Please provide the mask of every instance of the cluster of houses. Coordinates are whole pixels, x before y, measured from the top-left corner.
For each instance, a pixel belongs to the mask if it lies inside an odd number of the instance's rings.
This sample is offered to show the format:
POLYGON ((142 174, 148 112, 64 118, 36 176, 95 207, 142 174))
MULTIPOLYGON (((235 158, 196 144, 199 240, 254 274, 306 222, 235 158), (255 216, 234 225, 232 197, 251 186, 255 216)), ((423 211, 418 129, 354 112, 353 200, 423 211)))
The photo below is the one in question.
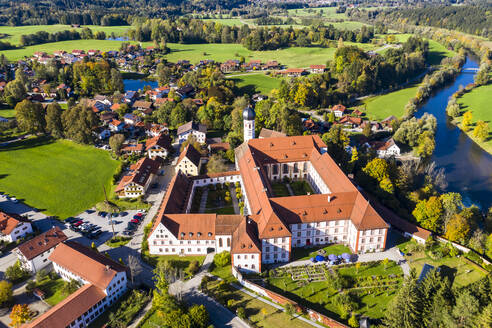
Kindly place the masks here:
MULTIPOLYGON (((44 313, 21 327, 28 328, 61 328, 72 327, 77 328, 86 327, 120 298, 127 291, 128 269, 120 263, 114 261, 100 253, 75 241, 69 240, 60 228, 54 226, 52 229, 40 234, 19 246, 14 250, 22 267, 33 275, 41 270, 53 270, 65 281, 76 280, 80 286, 76 291, 44 313)), ((40 298, 44 298, 44 293, 36 288, 33 294, 40 298)))

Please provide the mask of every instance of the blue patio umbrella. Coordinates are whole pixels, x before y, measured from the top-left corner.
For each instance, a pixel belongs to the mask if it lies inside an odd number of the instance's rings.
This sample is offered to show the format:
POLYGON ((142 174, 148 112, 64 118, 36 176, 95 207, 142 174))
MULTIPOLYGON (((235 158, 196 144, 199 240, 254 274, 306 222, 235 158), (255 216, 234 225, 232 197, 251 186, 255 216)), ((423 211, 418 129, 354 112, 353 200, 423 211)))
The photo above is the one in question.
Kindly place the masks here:
POLYGON ((329 260, 332 261, 336 261, 338 259, 336 255, 332 254, 331 253, 328 257, 329 260))
POLYGON ((316 261, 321 262, 325 260, 325 258, 323 257, 324 256, 318 255, 315 257, 316 261))
POLYGON ((341 255, 344 260, 350 260, 351 258, 351 254, 347 253, 344 253, 341 255))

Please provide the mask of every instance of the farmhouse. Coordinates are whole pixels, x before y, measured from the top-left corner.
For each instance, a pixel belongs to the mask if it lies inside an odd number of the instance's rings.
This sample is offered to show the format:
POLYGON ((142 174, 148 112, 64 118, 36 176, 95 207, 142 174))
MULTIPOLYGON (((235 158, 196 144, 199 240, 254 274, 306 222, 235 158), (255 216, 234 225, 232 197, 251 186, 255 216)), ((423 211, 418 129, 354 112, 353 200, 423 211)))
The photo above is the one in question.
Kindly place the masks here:
POLYGON ((120 198, 124 197, 135 198, 145 194, 149 186, 154 180, 161 166, 160 158, 152 159, 146 157, 141 159, 136 163, 130 166, 130 172, 123 176, 115 190, 115 192, 120 198))
POLYGON ((339 104, 332 107, 331 112, 333 112, 335 116, 336 117, 341 118, 344 114, 346 110, 346 107, 340 104, 339 104))
POLYGON ((183 125, 179 126, 177 130, 178 140, 180 144, 187 140, 190 135, 192 135, 196 140, 197 141, 201 143, 205 143, 207 130, 206 126, 201 124, 197 124, 191 121, 183 125))
POLYGON ((400 154, 400 149, 396 143, 395 142, 393 138, 389 138, 388 140, 384 141, 374 141, 369 143, 370 148, 375 150, 379 158, 385 158, 393 156, 399 156, 400 154))
MULTIPOLYGON (((179 172, 169 186, 168 193, 164 199, 149 239, 150 254, 193 254, 200 245, 200 253, 209 248, 219 251, 220 246, 230 248, 233 265, 244 271, 261 271, 261 264, 284 262, 290 261, 292 248, 339 243, 347 245, 356 253, 360 253, 384 250, 389 226, 380 216, 327 153, 327 147, 318 135, 254 139, 245 135, 245 142, 235 149, 237 171, 221 174, 222 180, 187 176, 179 172), (229 221, 230 225, 237 224, 226 231, 230 234, 230 246, 227 238, 220 243, 217 238, 214 243, 212 236, 217 236, 217 228, 222 216, 210 214, 189 214, 195 186, 227 182, 238 181, 244 198, 244 216, 229 221), (309 185, 314 192, 292 196, 277 196, 272 186, 286 179, 300 181, 309 185), (195 231, 190 229, 205 221, 195 231)), ((242 115, 244 120, 254 119, 254 112, 247 107, 242 115)))
POLYGON ((310 65, 310 69, 309 70, 310 72, 315 74, 318 73, 323 73, 326 69, 326 65, 310 65))
POLYGON ((110 131, 115 132, 120 132, 124 129, 125 123, 115 119, 111 121, 108 126, 110 130, 110 131))
POLYGON ((148 158, 152 158, 157 156, 162 158, 166 158, 172 149, 171 137, 167 134, 161 134, 154 137, 146 140, 145 148, 148 158))
POLYGON ((9 243, 14 242, 28 234, 33 232, 32 228, 31 223, 28 219, 15 214, 8 214, 0 211, 0 240, 4 241, 9 243))
POLYGON ((65 241, 57 246, 49 257, 53 264, 54 270, 66 281, 73 279, 79 282, 81 286, 78 290, 31 322, 25 325, 26 328, 63 328, 70 327, 79 328, 86 327, 96 318, 121 297, 127 289, 127 269, 120 264, 93 250, 73 241, 65 241))
POLYGON ((67 236, 63 233, 59 227, 53 227, 53 228, 43 233, 20 245, 14 250, 19 260, 22 267, 31 272, 35 273, 42 269, 51 263, 48 259, 50 254, 57 245, 67 239, 67 236))
POLYGON ((175 169, 177 174, 181 170, 185 175, 196 176, 199 174, 201 165, 201 154, 191 145, 187 145, 180 155, 178 159, 177 164, 175 169))

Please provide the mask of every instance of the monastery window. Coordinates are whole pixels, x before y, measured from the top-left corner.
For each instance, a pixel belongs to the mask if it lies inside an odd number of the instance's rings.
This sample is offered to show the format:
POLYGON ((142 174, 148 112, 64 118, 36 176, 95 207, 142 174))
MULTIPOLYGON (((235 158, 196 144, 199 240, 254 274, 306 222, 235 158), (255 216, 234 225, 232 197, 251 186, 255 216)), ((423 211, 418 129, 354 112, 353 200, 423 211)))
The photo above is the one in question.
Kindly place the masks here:
POLYGON ((287 164, 283 164, 283 168, 282 171, 284 174, 288 173, 289 169, 288 171, 288 165, 287 164))
POLYGON ((378 240, 377 238, 378 242, 381 242, 381 239, 383 238, 379 237, 378 236, 378 240))
POLYGON ((244 259, 247 259, 247 254, 245 254, 244 257, 244 259))
POLYGON ((168 252, 168 248, 166 248, 165 250, 166 254, 168 252))
POLYGON ((191 248, 188 248, 188 252, 191 252, 191 248))
POLYGON ((159 252, 162 252, 162 248, 159 248, 159 252))
POLYGON ((301 232, 297 232, 297 236, 300 237, 301 237, 301 232))
POLYGON ((370 243, 373 243, 373 239, 372 236, 369 240, 370 243))
POLYGON ((252 264, 251 267, 253 269, 255 269, 255 264, 252 264))
POLYGON ((227 247, 230 247, 230 238, 227 238, 227 247))
POLYGON ((298 224, 298 228, 299 230, 302 229, 302 224, 298 224))
POLYGON ((237 255, 237 259, 241 259, 241 255, 237 255))
POLYGON ((223 247, 223 243, 222 238, 219 238, 219 247, 223 247))
POLYGON ((307 170, 307 162, 304 162, 303 166, 303 170, 307 170))
POLYGON ((365 243, 365 239, 363 237, 361 240, 361 243, 365 243))
POLYGON ((335 228, 335 233, 338 233, 338 228, 335 228))
POLYGON ((273 170, 273 174, 275 175, 278 174, 278 166, 275 164, 272 165, 273 170))
POLYGON ((316 235, 320 235, 320 230, 316 230, 316 235))
POLYGON ((298 164, 296 163, 294 163, 294 168, 293 169, 294 173, 298 173, 299 169, 298 168, 298 164))

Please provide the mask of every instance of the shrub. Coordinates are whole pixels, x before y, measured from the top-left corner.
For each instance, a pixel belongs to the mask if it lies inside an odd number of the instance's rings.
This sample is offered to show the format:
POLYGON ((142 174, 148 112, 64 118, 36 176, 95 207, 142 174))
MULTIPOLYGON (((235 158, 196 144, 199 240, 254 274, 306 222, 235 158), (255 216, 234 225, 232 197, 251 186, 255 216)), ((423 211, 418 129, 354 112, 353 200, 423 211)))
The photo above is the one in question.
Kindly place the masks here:
POLYGON ((239 307, 238 309, 237 307, 236 314, 237 316, 242 319, 246 319, 246 313, 244 308, 243 307, 239 307))
POLYGON ((215 255, 214 258, 214 265, 217 267, 224 267, 230 263, 231 254, 227 251, 224 251, 220 253, 215 255))
POLYGON ((28 293, 32 293, 36 287, 36 282, 33 280, 29 280, 26 284, 26 290, 28 293))
POLYGON ((36 278, 36 282, 39 283, 47 277, 47 273, 46 270, 42 269, 41 270, 37 272, 35 276, 36 278))
POLYGON ((22 281, 26 279, 29 277, 29 273, 24 269, 21 266, 19 261, 18 260, 15 264, 7 268, 5 272, 5 277, 13 283, 14 283, 22 281))
POLYGON ((227 306, 228 308, 232 308, 234 305, 234 301, 233 299, 229 299, 227 302, 227 306))
POLYGON ((58 274, 54 271, 50 271, 49 274, 49 278, 52 280, 54 280, 58 278, 58 274))
POLYGON ((198 261, 195 260, 191 262, 190 263, 187 269, 188 274, 192 276, 199 270, 199 265, 198 261))

